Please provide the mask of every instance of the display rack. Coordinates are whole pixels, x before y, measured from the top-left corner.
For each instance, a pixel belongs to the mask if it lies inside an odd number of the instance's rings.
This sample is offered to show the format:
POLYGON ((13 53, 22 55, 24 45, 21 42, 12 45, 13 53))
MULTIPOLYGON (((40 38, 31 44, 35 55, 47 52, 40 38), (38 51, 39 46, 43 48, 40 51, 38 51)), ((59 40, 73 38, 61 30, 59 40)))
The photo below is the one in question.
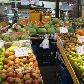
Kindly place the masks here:
POLYGON ((73 68, 71 64, 70 63, 70 62, 67 57, 63 49, 63 45, 62 47, 61 42, 59 36, 57 38, 57 47, 58 47, 63 59, 66 66, 73 80, 74 84, 80 84, 80 83, 73 68))

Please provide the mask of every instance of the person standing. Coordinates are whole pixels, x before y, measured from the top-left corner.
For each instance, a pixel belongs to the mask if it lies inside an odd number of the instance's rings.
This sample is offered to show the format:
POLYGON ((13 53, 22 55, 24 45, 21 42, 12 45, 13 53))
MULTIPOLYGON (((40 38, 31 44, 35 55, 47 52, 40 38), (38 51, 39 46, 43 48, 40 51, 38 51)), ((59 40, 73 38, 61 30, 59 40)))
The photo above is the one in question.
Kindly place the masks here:
POLYGON ((15 9, 14 11, 14 15, 12 20, 12 24, 18 23, 17 22, 18 18, 19 19, 18 13, 15 9))

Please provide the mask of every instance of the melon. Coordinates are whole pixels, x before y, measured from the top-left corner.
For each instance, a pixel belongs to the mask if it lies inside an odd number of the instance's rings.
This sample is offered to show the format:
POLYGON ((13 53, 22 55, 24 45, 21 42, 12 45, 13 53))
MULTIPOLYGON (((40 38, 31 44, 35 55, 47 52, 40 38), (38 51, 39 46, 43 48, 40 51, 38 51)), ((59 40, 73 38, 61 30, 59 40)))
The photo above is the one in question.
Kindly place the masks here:
POLYGON ((55 28, 48 28, 47 31, 48 34, 52 34, 55 33, 55 28))
POLYGON ((50 28, 50 24, 46 24, 44 25, 45 29, 46 29, 50 28))
POLYGON ((40 28, 37 30, 38 34, 46 34, 47 30, 44 28, 40 28))
POLYGON ((29 28, 28 30, 30 34, 35 35, 37 33, 36 29, 32 28, 29 28))
POLYGON ((73 27, 68 27, 68 32, 73 33, 71 32, 75 32, 74 31, 73 27))

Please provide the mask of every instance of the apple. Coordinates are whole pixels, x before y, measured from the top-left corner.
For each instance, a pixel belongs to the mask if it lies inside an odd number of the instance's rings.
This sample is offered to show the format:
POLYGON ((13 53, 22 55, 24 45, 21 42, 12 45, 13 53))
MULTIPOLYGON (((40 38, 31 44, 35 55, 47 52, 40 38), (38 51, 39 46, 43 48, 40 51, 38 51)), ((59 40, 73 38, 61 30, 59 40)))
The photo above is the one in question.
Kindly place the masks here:
POLYGON ((0 61, 1 63, 4 59, 4 57, 0 57, 0 61))
POLYGON ((7 75, 9 77, 13 77, 14 75, 14 73, 12 72, 8 72, 7 75))
POLYGON ((12 77, 7 77, 7 81, 10 83, 13 83, 14 82, 14 78, 12 77))
POLYGON ((22 73, 18 73, 16 76, 19 78, 23 78, 23 74, 22 73))
POLYGON ((16 77, 15 80, 15 84, 20 84, 21 83, 21 79, 16 77))
POLYGON ((84 66, 80 65, 79 68, 80 71, 83 72, 84 72, 84 66))
POLYGON ((28 74, 24 75, 24 80, 28 80, 32 77, 30 77, 30 73, 26 73, 28 74))
POLYGON ((0 56, 3 52, 3 48, 0 48, 0 56))
POLYGON ((0 65, 0 70, 3 69, 3 65, 0 65))
POLYGON ((37 79, 40 75, 41 74, 33 73, 32 72, 32 77, 35 79, 37 79))
POLYGON ((3 62, 4 64, 8 64, 9 60, 6 58, 4 58, 3 62))
POLYGON ((2 79, 5 79, 7 77, 5 73, 2 73, 1 76, 2 79))
POLYGON ((76 53, 72 51, 71 50, 71 55, 74 56, 76 55, 76 53))
POLYGON ((3 82, 3 84, 10 84, 7 82, 3 82))
POLYGON ((84 56, 82 56, 82 60, 84 60, 84 56))
POLYGON ((36 80, 33 80, 33 84, 40 84, 38 80, 34 79, 36 80))
POLYGON ((25 84, 32 84, 32 81, 31 80, 27 80, 26 79, 25 84))
POLYGON ((0 65, 3 65, 3 62, 0 62, 0 65))
POLYGON ((16 56, 12 55, 7 58, 12 61, 16 58, 14 57, 16 56))
POLYGON ((9 67, 13 65, 14 65, 14 61, 11 61, 11 59, 7 65, 9 66, 9 67))

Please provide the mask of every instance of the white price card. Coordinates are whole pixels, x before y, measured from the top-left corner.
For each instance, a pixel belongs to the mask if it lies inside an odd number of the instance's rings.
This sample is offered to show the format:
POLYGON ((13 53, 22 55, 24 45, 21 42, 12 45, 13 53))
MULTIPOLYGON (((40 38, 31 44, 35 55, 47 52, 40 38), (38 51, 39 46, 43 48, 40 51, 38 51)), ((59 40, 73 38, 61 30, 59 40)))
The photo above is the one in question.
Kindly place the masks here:
POLYGON ((19 43, 29 48, 31 48, 31 41, 29 40, 22 40, 18 41, 21 42, 19 43))
POLYGON ((68 33, 68 29, 64 27, 60 27, 60 33, 68 33))
POLYGON ((15 51, 15 56, 17 57, 21 57, 28 56, 28 48, 26 47, 19 47, 21 48, 16 48, 15 51))
POLYGON ((76 50, 79 55, 83 55, 84 53, 84 45, 77 47, 77 49, 76 50))
POLYGON ((78 39, 80 43, 83 43, 84 41, 84 36, 79 36, 78 39))

